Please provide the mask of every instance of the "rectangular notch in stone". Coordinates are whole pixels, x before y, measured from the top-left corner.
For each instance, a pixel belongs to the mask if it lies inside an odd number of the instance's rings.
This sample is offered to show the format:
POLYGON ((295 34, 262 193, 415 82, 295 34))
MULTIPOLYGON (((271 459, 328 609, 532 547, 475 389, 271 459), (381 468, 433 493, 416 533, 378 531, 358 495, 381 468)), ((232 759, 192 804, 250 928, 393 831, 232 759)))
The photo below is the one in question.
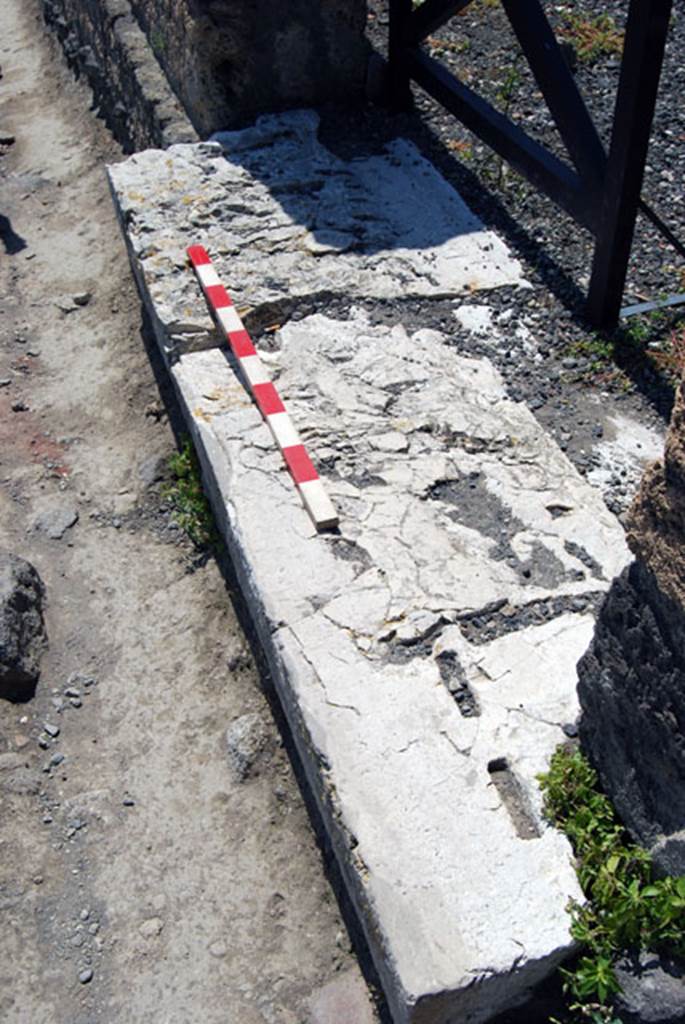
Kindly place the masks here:
POLYGON ((525 792, 505 758, 498 758, 488 762, 488 772, 510 817, 519 838, 528 840, 540 837, 541 833, 525 792))

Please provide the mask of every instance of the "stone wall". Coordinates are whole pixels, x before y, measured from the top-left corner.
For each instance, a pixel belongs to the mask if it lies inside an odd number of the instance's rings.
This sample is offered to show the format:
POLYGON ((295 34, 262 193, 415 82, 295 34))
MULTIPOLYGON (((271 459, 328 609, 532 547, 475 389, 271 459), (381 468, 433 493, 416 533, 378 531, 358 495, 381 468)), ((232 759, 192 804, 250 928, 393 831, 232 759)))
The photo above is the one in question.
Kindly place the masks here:
POLYGON ((628 542, 637 560, 614 583, 601 610, 593 643, 579 664, 579 696, 583 711, 580 730, 581 742, 599 771, 604 786, 633 836, 651 849, 657 865, 666 873, 685 874, 685 384, 681 384, 666 442, 664 459, 648 468, 628 520, 628 542))
POLYGON ((253 120, 257 114, 316 104, 329 100, 349 100, 362 94, 367 52, 364 39, 366 0, 170 0, 131 0, 133 9, 173 87, 198 132, 204 137, 216 130, 241 126, 253 120))
POLYGON ((127 152, 154 146, 165 147, 175 142, 197 141, 197 136, 182 107, 169 85, 132 13, 128 0, 42 0, 45 21, 55 30, 69 62, 78 75, 86 78, 93 91, 95 104, 115 136, 127 152))

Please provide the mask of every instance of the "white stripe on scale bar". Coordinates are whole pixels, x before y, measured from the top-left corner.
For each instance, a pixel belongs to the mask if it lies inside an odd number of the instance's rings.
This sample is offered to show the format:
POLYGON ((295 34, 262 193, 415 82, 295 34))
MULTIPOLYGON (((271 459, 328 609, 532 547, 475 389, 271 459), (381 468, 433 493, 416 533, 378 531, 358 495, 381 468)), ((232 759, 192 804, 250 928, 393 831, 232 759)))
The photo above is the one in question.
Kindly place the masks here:
POLYGON ((240 359, 240 365, 244 372, 246 378, 251 387, 261 384, 270 383, 270 378, 261 360, 258 355, 251 355, 240 359))
POLYGON ((202 285, 208 287, 221 284, 219 277, 213 267, 209 264, 196 265, 194 267, 196 273, 202 285))
POLYGON ((266 418, 269 426, 277 443, 281 449, 302 444, 301 440, 287 412, 281 412, 270 415, 266 418))
POLYGON ((317 479, 297 485, 305 505, 317 528, 335 528, 338 524, 338 516, 334 507, 328 496, 321 480, 317 479))
POLYGON ((216 316, 225 332, 228 334, 244 329, 242 322, 234 306, 230 305, 214 309, 216 316))

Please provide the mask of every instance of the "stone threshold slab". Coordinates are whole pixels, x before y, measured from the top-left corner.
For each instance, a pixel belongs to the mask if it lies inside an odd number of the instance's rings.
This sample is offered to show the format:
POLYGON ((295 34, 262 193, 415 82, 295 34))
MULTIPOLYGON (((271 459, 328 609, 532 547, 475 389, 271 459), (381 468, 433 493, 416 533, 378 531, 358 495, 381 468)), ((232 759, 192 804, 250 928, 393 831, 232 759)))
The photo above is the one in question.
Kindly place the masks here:
MULTIPOLYGON (((174 309, 196 287, 180 248, 194 225, 189 218, 155 277, 141 224, 148 217, 148 236, 159 239, 152 182, 142 200, 126 197, 132 160, 109 171, 137 279, 202 462, 206 484, 309 781, 397 1024, 477 1024, 516 1004, 571 951, 567 899, 581 899, 567 840, 544 822, 537 778, 578 713, 575 665, 592 638, 594 605, 629 559, 621 526, 525 407, 510 400, 490 361, 461 357, 440 332, 372 326, 359 310, 340 322, 320 315, 285 324, 260 352, 340 514, 340 530, 330 535, 315 533, 266 427, 214 334, 196 347, 179 345, 174 309)), ((259 315, 288 287, 288 276, 260 285, 268 260, 245 283, 235 265, 223 279, 240 301, 255 301, 259 315)), ((232 164, 211 147, 198 149, 209 180, 232 164)), ((163 158, 177 174, 176 153, 133 157, 153 180, 163 158)), ((223 231, 243 231, 242 211, 223 208, 223 231)), ((379 279, 403 282, 387 271, 393 247, 375 264, 379 279)), ((252 138, 270 147, 263 123, 252 138)), ((330 257, 342 268, 345 251, 330 257)))
POLYGON ((566 839, 543 822, 537 778, 577 713, 575 665, 592 638, 591 602, 628 560, 622 528, 525 407, 508 400, 500 377, 488 361, 460 358, 437 332, 371 327, 362 316, 342 322, 315 315, 280 330, 277 350, 263 353, 341 516, 339 535, 316 535, 262 422, 221 349, 185 354, 170 369, 210 480, 211 492, 302 760, 374 957, 395 1021, 415 1024, 484 1021, 518 1001, 571 951, 567 899, 581 899, 566 839), (482 643, 479 619, 492 639, 482 643))
POLYGON ((277 352, 263 353, 341 513, 340 533, 316 535, 260 418, 221 349, 185 354, 170 369, 201 456, 213 504, 231 552, 298 749, 398 1024, 476 1024, 517 1003, 572 950, 566 904, 580 895, 567 841, 543 822, 536 778, 577 713, 575 664, 590 642, 594 618, 583 611, 627 560, 621 527, 525 408, 510 401, 489 362, 458 357, 437 333, 371 327, 362 319, 337 323, 318 315, 282 329, 277 352), (493 639, 479 643, 479 618, 493 639))
POLYGON ((502 286, 527 286, 520 266, 494 232, 486 230, 461 199, 409 141, 396 139, 377 155, 345 161, 332 154, 317 139, 318 115, 306 110, 262 117, 249 129, 216 135, 213 141, 140 152, 109 170, 113 191, 139 271, 167 335, 167 345, 177 353, 216 344, 215 330, 193 281, 178 273, 186 264, 185 247, 193 243, 204 245, 249 327, 280 319, 298 298, 338 295, 381 298, 454 296, 502 286))

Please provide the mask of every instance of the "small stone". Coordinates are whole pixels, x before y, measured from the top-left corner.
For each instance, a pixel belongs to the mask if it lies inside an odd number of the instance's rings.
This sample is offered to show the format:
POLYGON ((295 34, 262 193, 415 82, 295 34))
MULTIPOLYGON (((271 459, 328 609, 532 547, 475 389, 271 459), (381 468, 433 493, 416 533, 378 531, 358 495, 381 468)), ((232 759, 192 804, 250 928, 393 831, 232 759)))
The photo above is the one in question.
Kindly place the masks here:
POLYGON ((98 933, 100 926, 99 922, 93 922, 88 928, 88 933, 94 936, 98 933))
POLYGON ((46 534, 50 539, 59 540, 63 537, 67 530, 74 526, 79 517, 79 513, 74 502, 61 499, 59 503, 48 506, 37 517, 32 524, 34 529, 46 534))
POLYGON ((140 925, 139 930, 140 934, 145 938, 150 938, 158 936, 161 932, 164 926, 164 923, 160 917, 153 917, 146 920, 140 925))
POLYGON ((57 738, 60 734, 60 727, 47 722, 44 725, 44 730, 49 736, 53 738, 57 738))
POLYGON ((42 875, 38 875, 34 876, 33 881, 35 885, 40 885, 42 884, 44 880, 42 875))
POLYGON ((17 400, 12 403, 11 408, 13 412, 19 412, 28 411, 29 407, 25 401, 21 400, 17 400))
POLYGON ((72 698, 78 698, 82 695, 76 687, 68 686, 64 691, 65 696, 72 698))
POLYGON ((238 782, 242 782, 250 777, 258 774, 261 761, 268 756, 271 743, 271 736, 261 716, 255 713, 248 713, 236 719, 226 731, 225 738, 230 768, 238 782))
POLYGON ((72 697, 69 701, 70 705, 75 708, 80 708, 82 705, 82 700, 78 697, 72 697))
POLYGON ((226 956, 228 952, 226 945, 220 940, 212 943, 209 947, 210 955, 216 958, 221 958, 226 956))
POLYGON ((89 920, 88 919, 90 915, 90 911, 89 908, 84 908, 80 913, 80 920, 83 921, 89 920))
POLYGON ((65 759, 65 755, 59 752, 55 752, 51 757, 49 762, 50 767, 55 767, 62 763, 65 759))
POLYGON ((74 304, 78 306, 86 306, 90 301, 92 297, 92 293, 88 291, 83 292, 75 293, 72 297, 74 304))
POLYGON ((570 738, 576 738, 578 735, 578 727, 576 723, 567 723, 562 726, 562 729, 565 735, 570 738))
POLYGON ((126 793, 122 801, 123 806, 128 807, 135 806, 135 802, 133 798, 126 793))
POLYGON ((0 145, 10 145, 14 144, 15 140, 15 136, 10 132, 6 129, 0 128, 0 145))
POLYGON ((43 816, 42 820, 44 824, 51 824, 53 821, 52 815, 47 814, 43 816))
POLYGON ((44 750, 49 748, 50 744, 49 739, 44 736, 40 736, 38 740, 38 745, 44 750))
POLYGON ((75 948, 79 948, 83 946, 84 941, 84 937, 82 933, 77 933, 73 935, 69 941, 71 946, 75 948))
POLYGON ((93 972, 92 968, 86 968, 79 973, 78 977, 80 984, 88 984, 92 980, 93 976, 93 972))
POLYGON ((11 378, 0 378, 0 388, 9 386, 12 382, 11 378))

